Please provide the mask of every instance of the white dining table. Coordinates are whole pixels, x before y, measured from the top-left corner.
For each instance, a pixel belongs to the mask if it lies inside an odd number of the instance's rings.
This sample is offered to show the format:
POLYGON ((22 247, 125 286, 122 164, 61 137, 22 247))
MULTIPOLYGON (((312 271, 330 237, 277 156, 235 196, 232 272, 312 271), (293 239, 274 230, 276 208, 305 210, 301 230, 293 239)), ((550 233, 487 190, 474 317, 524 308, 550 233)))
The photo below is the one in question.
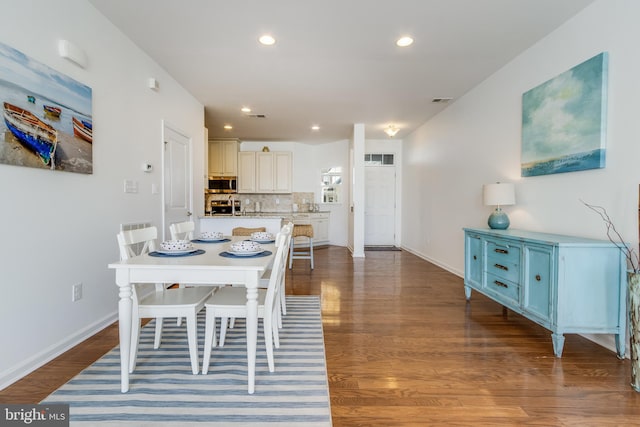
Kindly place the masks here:
POLYGON ((271 252, 269 256, 255 257, 241 257, 229 258, 221 256, 220 253, 226 251, 233 241, 248 239, 244 237, 231 237, 232 241, 224 243, 193 243, 197 249, 202 249, 206 252, 200 255, 155 257, 145 254, 109 264, 108 267, 115 270, 116 275, 115 280, 119 290, 119 330, 121 373, 121 391, 125 394, 129 389, 129 376, 132 317, 132 283, 187 283, 191 286, 202 285, 242 285, 246 287, 247 301, 246 333, 247 339, 248 373, 248 393, 253 394, 255 390, 255 369, 258 323, 258 286, 260 278, 273 261, 275 250, 275 244, 262 244, 263 248, 271 252))

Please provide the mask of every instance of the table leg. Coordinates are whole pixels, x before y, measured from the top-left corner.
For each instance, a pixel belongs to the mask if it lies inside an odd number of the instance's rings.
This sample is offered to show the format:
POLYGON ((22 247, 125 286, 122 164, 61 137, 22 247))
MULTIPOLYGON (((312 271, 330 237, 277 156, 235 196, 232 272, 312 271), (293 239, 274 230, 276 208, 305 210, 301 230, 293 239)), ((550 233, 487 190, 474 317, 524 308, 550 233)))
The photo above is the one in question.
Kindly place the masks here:
POLYGON ((129 271, 124 269, 118 269, 116 272, 116 283, 119 288, 119 302, 118 306, 119 312, 119 328, 121 375, 121 392, 124 393, 129 390, 129 377, 131 337, 132 319, 132 292, 131 285, 129 281, 129 271))
POLYGON ((257 287, 259 280, 259 274, 256 272, 247 272, 245 285, 247 294, 247 311, 246 324, 247 346, 248 370, 248 393, 253 394, 255 390, 255 368, 257 341, 258 319, 258 291, 257 287))

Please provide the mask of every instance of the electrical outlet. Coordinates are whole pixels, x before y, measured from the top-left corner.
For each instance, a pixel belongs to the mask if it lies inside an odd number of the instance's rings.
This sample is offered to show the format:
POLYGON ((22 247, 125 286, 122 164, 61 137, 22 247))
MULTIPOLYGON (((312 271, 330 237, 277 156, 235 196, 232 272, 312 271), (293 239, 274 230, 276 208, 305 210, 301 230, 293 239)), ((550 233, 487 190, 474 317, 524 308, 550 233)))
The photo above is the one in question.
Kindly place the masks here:
POLYGON ((79 301, 82 297, 82 283, 77 283, 72 286, 72 302, 79 301))

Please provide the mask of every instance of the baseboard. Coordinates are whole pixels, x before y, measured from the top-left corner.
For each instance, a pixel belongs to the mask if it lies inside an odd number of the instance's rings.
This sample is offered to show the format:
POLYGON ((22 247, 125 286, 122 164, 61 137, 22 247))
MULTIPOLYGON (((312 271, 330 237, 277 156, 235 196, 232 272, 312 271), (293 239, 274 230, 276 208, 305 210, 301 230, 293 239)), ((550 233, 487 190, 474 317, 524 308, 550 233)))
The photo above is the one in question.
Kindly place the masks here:
POLYGON ((445 264, 438 260, 432 258, 420 252, 404 245, 400 247, 406 251, 411 253, 433 264, 444 269, 453 274, 461 278, 464 278, 464 272, 457 269, 447 264, 445 264))
POLYGON ((56 344, 49 347, 27 359, 22 363, 0 373, 0 391, 29 374, 90 337, 94 335, 113 323, 118 320, 118 314, 115 312, 79 331, 62 342, 56 344))

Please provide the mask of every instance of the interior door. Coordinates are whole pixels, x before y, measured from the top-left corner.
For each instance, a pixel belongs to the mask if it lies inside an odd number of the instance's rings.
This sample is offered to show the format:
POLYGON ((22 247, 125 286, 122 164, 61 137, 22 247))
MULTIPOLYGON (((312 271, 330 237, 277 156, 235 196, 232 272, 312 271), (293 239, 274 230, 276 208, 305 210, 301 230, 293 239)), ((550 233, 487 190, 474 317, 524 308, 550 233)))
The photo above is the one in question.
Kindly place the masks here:
POLYGON ((391 246, 395 245, 395 199, 396 177, 395 166, 365 166, 365 231, 364 242, 365 246, 391 246))
POLYGON ((192 206, 191 139, 185 135, 164 124, 164 136, 163 173, 164 177, 163 184, 164 213, 163 220, 163 240, 169 239, 169 226, 174 223, 191 220, 193 210, 192 206))

